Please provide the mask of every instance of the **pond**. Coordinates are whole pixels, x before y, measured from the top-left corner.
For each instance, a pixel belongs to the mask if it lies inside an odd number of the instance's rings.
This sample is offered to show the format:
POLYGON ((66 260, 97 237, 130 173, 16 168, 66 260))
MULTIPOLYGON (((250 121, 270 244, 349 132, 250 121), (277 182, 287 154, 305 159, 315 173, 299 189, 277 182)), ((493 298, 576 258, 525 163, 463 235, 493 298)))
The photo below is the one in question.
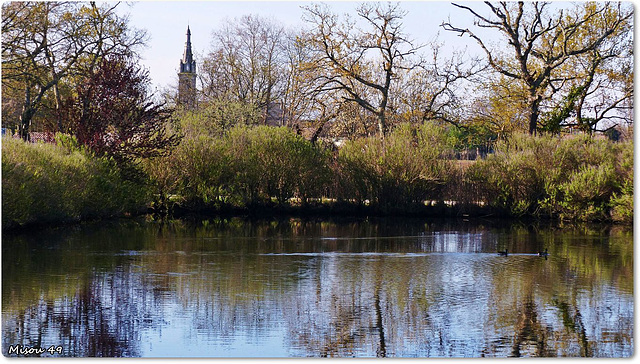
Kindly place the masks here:
POLYGON ((518 357, 522 356, 629 357, 633 355, 633 237, 630 229, 608 226, 555 227, 514 222, 401 219, 355 219, 349 220, 212 218, 164 221, 134 220, 106 222, 17 234, 4 234, 2 244, 2 352, 9 356, 142 357, 518 357), (500 250, 509 250, 506 257, 495 253, 500 250), (548 257, 536 254, 547 249, 548 257))

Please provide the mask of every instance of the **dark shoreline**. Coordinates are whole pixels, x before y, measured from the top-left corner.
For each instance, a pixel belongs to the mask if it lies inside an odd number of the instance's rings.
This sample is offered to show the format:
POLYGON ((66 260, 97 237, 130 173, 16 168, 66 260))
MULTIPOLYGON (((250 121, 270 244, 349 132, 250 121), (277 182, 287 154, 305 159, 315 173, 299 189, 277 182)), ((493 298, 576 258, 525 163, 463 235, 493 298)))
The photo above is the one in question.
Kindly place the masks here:
POLYGON ((275 220, 295 218, 306 220, 335 220, 392 219, 397 218, 406 219, 448 220, 475 223, 481 222, 490 224, 501 223, 520 223, 528 225, 572 225, 590 223, 615 226, 627 226, 613 221, 563 221, 559 219, 546 216, 536 216, 530 215, 514 216, 505 211, 494 208, 475 205, 453 205, 439 204, 431 206, 418 206, 412 209, 384 208, 348 203, 338 203, 322 204, 316 203, 302 206, 284 205, 259 205, 248 207, 222 206, 196 206, 186 207, 175 204, 170 210, 150 208, 146 211, 133 214, 90 219, 52 222, 36 222, 23 225, 16 225, 8 227, 2 226, 2 234, 20 234, 31 231, 54 230, 64 228, 112 222, 123 219, 135 219, 151 215, 153 220, 180 219, 191 221, 203 220, 211 218, 241 218, 251 220, 275 220))

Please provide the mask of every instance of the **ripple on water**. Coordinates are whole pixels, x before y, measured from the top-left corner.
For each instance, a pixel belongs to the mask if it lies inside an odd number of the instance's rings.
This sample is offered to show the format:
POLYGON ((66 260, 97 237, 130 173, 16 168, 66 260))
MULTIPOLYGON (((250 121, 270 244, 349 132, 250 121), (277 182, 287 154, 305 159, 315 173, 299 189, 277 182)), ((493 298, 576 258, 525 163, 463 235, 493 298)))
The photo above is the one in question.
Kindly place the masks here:
POLYGON ((375 356, 382 352, 390 356, 510 356, 518 336, 522 337, 522 355, 535 355, 536 341, 530 335, 534 333, 544 340, 549 355, 584 356, 579 349, 587 342, 590 355, 616 357, 633 355, 633 261, 600 242, 559 239, 549 246, 558 255, 545 259, 531 253, 541 248, 540 235, 553 233, 503 227, 457 230, 447 225, 440 234, 437 226, 421 223, 413 229, 394 228, 371 229, 372 223, 365 225, 304 222, 303 235, 296 236, 299 226, 279 228, 249 221, 242 229, 183 231, 158 234, 157 228, 140 231, 105 231, 98 235, 72 236, 68 244, 43 256, 39 243, 2 241, 15 249, 3 249, 3 346, 41 338, 45 343, 58 342, 63 336, 73 350, 65 355, 92 355, 97 347, 114 356, 317 356, 323 353, 338 356, 375 356), (496 245, 510 250, 508 257, 497 256, 496 245), (219 238, 192 238, 207 233, 223 235, 219 238), (95 251, 85 249, 86 241, 95 242, 95 251), (369 237, 378 232, 397 236, 369 237), (251 238, 233 234, 255 234, 251 238), (113 236, 122 237, 115 246, 113 236), (525 252, 511 254, 511 249, 525 252))

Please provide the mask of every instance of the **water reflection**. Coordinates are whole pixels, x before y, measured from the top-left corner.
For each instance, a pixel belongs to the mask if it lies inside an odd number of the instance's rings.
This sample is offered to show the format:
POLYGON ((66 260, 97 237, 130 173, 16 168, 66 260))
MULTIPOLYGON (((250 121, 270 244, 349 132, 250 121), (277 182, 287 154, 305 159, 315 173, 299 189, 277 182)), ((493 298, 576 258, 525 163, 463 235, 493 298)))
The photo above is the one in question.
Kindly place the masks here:
POLYGON ((338 222, 293 220, 251 222, 241 219, 216 219, 203 221, 137 222, 114 223, 3 237, 2 345, 5 356, 12 345, 47 347, 61 344, 64 356, 178 356, 201 357, 255 356, 426 357, 539 356, 629 357, 633 352, 633 246, 631 233, 619 228, 588 229, 583 227, 567 229, 498 223, 456 223, 440 221, 388 220, 338 222), (548 260, 534 254, 546 248, 550 251, 548 260), (509 257, 496 256, 495 251, 509 249, 509 257))

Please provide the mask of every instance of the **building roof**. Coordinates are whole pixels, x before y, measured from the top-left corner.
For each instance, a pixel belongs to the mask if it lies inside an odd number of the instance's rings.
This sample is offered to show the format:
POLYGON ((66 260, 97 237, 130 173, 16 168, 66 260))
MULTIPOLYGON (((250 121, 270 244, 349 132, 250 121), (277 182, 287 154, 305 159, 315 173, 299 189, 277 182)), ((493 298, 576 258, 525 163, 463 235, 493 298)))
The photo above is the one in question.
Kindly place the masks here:
POLYGON ((196 65, 195 61, 193 57, 191 42, 191 33, 188 25, 187 32, 187 40, 185 44, 185 48, 184 50, 183 57, 180 63, 180 73, 196 73, 196 65))

